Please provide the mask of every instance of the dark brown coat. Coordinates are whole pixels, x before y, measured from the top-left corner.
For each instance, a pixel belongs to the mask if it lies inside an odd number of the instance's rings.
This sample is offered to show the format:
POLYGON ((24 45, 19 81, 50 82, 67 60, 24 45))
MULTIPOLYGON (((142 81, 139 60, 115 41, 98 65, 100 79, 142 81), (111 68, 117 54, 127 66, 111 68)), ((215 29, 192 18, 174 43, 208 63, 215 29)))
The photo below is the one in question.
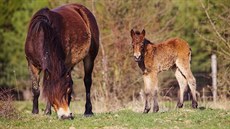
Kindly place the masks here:
POLYGON ((59 118, 72 118, 72 114, 69 109, 69 105, 71 97, 72 88, 72 84, 71 71, 75 65, 79 62, 83 60, 84 64, 85 73, 84 82, 85 83, 87 98, 85 115, 92 114, 92 106, 90 100, 90 89, 92 81, 91 76, 94 64, 94 60, 97 56, 99 45, 99 32, 96 20, 92 13, 85 7, 81 5, 77 4, 69 4, 51 10, 47 8, 42 9, 37 12, 33 17, 30 22, 29 28, 25 45, 25 50, 26 56, 31 73, 33 94, 34 94, 33 107, 33 113, 38 113, 38 98, 40 93, 39 88, 39 77, 40 71, 44 71, 44 78, 43 82, 44 88, 44 93, 48 100, 49 101, 47 105, 46 112, 49 115, 51 111, 50 108, 51 104, 58 113, 59 118))

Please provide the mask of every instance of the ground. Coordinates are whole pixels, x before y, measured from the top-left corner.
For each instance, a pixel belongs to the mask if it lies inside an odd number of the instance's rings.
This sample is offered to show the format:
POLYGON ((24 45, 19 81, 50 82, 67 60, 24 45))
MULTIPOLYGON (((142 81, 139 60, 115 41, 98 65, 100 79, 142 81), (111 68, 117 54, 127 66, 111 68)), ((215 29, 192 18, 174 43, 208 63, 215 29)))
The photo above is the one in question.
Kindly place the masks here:
MULTIPOLYGON (((83 112, 79 112, 75 111, 75 120, 59 120, 54 112, 51 116, 45 116, 42 112, 37 115, 31 115, 31 102, 26 102, 22 101, 20 102, 14 102, 19 114, 18 118, 8 119, 4 118, 0 116, 0 129, 6 129, 10 128, 15 129, 70 129, 95 128, 104 128, 108 129, 121 128, 155 128, 159 129, 164 128, 184 128, 209 129, 213 128, 230 129, 230 111, 221 109, 213 109, 205 107, 200 107, 197 109, 193 109, 188 106, 184 108, 180 109, 173 108, 168 110, 160 110, 160 112, 156 113, 143 114, 143 113, 131 109, 132 106, 122 108, 116 111, 97 113, 91 117, 84 117, 83 112)), ((39 109, 44 109, 45 105, 41 104, 39 109)))

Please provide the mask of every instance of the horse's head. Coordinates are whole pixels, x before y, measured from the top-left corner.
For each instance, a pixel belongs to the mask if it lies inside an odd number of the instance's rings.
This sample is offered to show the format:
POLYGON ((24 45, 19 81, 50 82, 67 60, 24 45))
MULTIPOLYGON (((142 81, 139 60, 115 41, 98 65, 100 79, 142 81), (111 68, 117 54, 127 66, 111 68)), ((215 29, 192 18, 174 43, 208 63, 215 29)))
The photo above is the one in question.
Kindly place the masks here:
MULTIPOLYGON (((56 79, 54 79, 47 77, 48 81, 50 79, 48 82, 49 87, 44 87, 47 89, 44 89, 49 100, 51 104, 54 108, 54 109, 57 113, 59 119, 73 119, 73 115, 70 110, 69 107, 69 106, 71 99, 72 88, 73 82, 70 73, 62 75, 60 78, 56 79), (57 81, 54 81, 55 80, 57 81)), ((54 77, 55 77, 55 75, 51 76, 54 77)))
POLYGON ((141 53, 144 47, 145 31, 146 30, 142 30, 141 34, 139 31, 134 32, 133 28, 131 31, 132 43, 133 49, 133 53, 134 51, 133 55, 135 59, 136 62, 141 61, 142 56, 141 53))

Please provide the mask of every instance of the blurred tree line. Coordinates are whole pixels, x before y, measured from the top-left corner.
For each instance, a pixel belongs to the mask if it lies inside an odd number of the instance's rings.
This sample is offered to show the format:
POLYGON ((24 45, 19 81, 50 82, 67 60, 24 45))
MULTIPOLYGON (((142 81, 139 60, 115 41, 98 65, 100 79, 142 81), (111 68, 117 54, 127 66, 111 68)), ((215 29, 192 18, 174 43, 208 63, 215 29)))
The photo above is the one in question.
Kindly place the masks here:
MULTIPOLYGON (((116 101, 121 101, 126 102, 139 95, 140 90, 143 86, 141 72, 134 61, 132 55, 132 51, 130 35, 130 30, 134 28, 138 30, 146 29, 147 34, 146 38, 155 43, 165 40, 171 37, 180 37, 188 42, 192 48, 192 68, 193 72, 203 72, 210 73, 210 57, 212 53, 216 53, 218 58, 218 87, 221 89, 219 93, 229 94, 230 74, 230 45, 229 41, 230 27, 230 3, 226 0, 195 0, 191 1, 185 0, 127 0, 67 0, 1 0, 0 3, 0 80, 0 87, 12 87, 22 89, 30 86, 30 78, 28 72, 24 51, 24 44, 27 32, 29 20, 35 12, 44 7, 54 8, 63 4, 76 2, 84 5, 92 11, 96 17, 100 30, 100 51, 96 63, 94 71, 93 92, 94 97, 112 98, 116 101)), ((83 73, 82 65, 78 65, 73 73, 74 85, 84 85, 77 80, 82 80, 83 73)))

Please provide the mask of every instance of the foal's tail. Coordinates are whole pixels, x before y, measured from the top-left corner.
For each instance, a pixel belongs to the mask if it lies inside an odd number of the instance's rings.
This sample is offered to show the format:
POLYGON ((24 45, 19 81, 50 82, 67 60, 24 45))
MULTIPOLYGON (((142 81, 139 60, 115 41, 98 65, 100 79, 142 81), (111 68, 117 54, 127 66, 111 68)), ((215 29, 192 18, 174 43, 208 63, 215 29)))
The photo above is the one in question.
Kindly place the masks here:
POLYGON ((189 55, 188 53, 190 65, 192 62, 192 58, 191 60, 192 54, 192 50, 190 46, 189 51, 189 55))

